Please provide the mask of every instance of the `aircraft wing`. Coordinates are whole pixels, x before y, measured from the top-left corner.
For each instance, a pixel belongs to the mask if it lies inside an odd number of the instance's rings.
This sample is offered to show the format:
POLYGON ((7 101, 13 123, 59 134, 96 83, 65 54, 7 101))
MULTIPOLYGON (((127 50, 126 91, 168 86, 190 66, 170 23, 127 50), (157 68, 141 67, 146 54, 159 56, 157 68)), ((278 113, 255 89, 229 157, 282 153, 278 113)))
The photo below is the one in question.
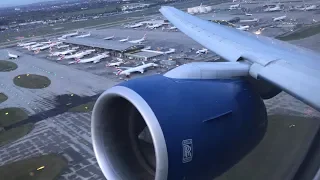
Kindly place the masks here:
POLYGON ((274 39, 224 26, 206 21, 181 11, 172 7, 164 6, 159 10, 174 26, 191 38, 220 56, 226 60, 232 62, 239 62, 248 63, 250 66, 248 74, 257 79, 263 79, 270 82, 290 94, 319 110, 320 110, 320 96, 318 93, 320 90, 320 54, 304 48, 295 46, 285 42, 274 39))
POLYGON ((117 67, 117 69, 125 69, 123 70, 134 68, 132 67, 117 67))

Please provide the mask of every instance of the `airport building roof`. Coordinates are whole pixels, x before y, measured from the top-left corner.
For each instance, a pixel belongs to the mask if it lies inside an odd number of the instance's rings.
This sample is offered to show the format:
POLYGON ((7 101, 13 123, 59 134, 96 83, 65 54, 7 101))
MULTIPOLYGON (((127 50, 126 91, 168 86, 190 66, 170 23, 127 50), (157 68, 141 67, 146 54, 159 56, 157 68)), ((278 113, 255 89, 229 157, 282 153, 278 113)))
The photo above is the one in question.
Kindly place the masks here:
POLYGON ((139 59, 147 60, 158 56, 163 55, 161 54, 152 52, 148 52, 140 51, 141 52, 131 53, 125 53, 125 57, 131 57, 139 59))
POLYGON ((125 42, 121 42, 114 40, 106 40, 95 38, 89 37, 87 37, 83 38, 69 38, 63 42, 73 44, 86 46, 90 46, 94 48, 99 48, 108 50, 125 51, 128 49, 133 49, 131 48, 135 45, 125 42))
POLYGON ((145 57, 149 58, 154 57, 162 54, 150 52, 145 52, 141 51, 141 52, 134 53, 134 55, 144 57, 145 57))

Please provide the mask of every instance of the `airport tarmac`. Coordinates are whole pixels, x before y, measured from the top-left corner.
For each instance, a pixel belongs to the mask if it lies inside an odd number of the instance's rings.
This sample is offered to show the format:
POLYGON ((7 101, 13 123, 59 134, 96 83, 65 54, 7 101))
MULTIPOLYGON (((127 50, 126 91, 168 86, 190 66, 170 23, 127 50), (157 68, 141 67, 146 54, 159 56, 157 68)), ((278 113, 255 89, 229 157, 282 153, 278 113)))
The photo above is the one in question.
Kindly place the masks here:
MULTIPOLYGON (((32 56, 27 54, 22 54, 19 52, 10 49, 10 52, 21 55, 19 59, 15 60, 11 60, 19 66, 16 70, 8 72, 0 72, 0 80, 1 78, 0 90, 8 96, 8 100, 0 104, 0 108, 11 107, 17 107, 25 109, 29 115, 31 115, 54 108, 56 106, 55 97, 66 94, 73 94, 81 96, 92 96, 102 92, 116 83, 106 78, 72 68, 61 66, 59 64, 41 59, 36 56, 32 56), (52 81, 49 87, 41 89, 30 89, 18 87, 13 83, 13 78, 22 74, 36 74, 48 77, 52 81)), ((7 50, 0 50, 0 59, 7 59, 7 50)))

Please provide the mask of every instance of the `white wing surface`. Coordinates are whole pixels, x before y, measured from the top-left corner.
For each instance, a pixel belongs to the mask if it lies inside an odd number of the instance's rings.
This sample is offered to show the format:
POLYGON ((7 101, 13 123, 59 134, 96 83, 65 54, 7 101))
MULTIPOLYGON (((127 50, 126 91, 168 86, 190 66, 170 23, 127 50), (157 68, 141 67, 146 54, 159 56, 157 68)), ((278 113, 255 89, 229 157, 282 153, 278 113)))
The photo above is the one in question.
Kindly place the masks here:
POLYGON ((206 21, 181 11, 172 7, 164 6, 159 10, 172 24, 185 34, 205 47, 209 49, 228 61, 235 62, 244 62, 250 65, 249 74, 257 79, 263 79, 268 81, 292 95, 319 110, 320 110, 320 54, 313 51, 271 38, 242 31, 229 27, 206 21))

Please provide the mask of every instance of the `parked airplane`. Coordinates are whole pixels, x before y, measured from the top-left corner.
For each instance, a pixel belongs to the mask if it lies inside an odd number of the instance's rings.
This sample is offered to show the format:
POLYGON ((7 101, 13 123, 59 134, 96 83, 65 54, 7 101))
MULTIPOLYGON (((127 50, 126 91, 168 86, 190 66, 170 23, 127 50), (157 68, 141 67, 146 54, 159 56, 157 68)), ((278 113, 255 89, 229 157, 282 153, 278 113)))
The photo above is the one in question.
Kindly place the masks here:
POLYGON ((144 34, 144 36, 140 39, 128 41, 130 43, 140 44, 141 43, 144 41, 145 41, 146 37, 146 34, 144 34))
POLYGON ((74 37, 76 38, 82 38, 91 36, 91 32, 87 33, 89 34, 85 34, 74 37))
POLYGON ((17 47, 18 46, 21 47, 33 45, 37 43, 38 42, 30 42, 26 43, 18 43, 17 47))
POLYGON ((306 7, 305 8, 306 11, 315 10, 317 9, 317 6, 315 5, 311 5, 306 7))
POLYGON ((67 39, 66 38, 78 35, 79 33, 77 30, 76 32, 63 35, 61 38, 63 39, 67 39))
POLYGON ((42 50, 48 49, 52 47, 62 43, 63 42, 52 42, 51 44, 43 45, 45 46, 35 47, 30 50, 36 51, 35 50, 41 51, 42 50))
POLYGON ((163 27, 162 26, 162 31, 166 29, 169 30, 176 30, 178 29, 174 26, 172 26, 167 28, 163 27))
POLYGON ((315 5, 308 5, 310 6, 305 5, 302 7, 298 7, 294 9, 305 11, 307 11, 316 10, 317 8, 317 6, 315 5))
POLYGON ((163 54, 169 54, 177 52, 175 51, 177 50, 173 48, 169 48, 169 50, 164 52, 163 54))
POLYGON ((238 9, 240 8, 240 4, 236 4, 234 5, 230 5, 229 10, 233 10, 238 9))
POLYGON ((64 45, 58 46, 59 45, 55 46, 58 48, 56 49, 60 49, 69 47, 71 45, 64 45))
POLYGON ((77 58, 75 61, 72 61, 67 64, 70 64, 85 63, 91 62, 96 63, 100 62, 102 58, 103 59, 107 57, 109 57, 108 53, 103 53, 101 54, 100 54, 96 56, 90 58, 84 59, 77 58))
POLYGON ((252 18, 254 19, 242 19, 238 22, 243 23, 253 22, 257 22, 260 20, 256 18, 252 18))
POLYGON ((142 63, 144 64, 136 67, 117 67, 117 71, 118 70, 116 75, 124 75, 129 76, 131 73, 136 72, 144 73, 145 69, 151 67, 157 67, 158 65, 159 64, 151 63, 146 63, 148 64, 142 63), (121 70, 121 69, 125 69, 126 70, 121 70))
POLYGON ((246 31, 251 27, 247 25, 241 25, 240 27, 236 28, 236 29, 244 31, 246 31))
POLYGON ((196 54, 199 54, 197 55, 202 54, 207 54, 208 53, 208 49, 204 48, 202 49, 201 49, 197 51, 196 50, 196 54))
POLYGON ((53 42, 50 40, 42 42, 39 43, 46 44, 51 44, 53 42))
POLYGON ((151 29, 155 29, 160 27, 164 24, 161 23, 157 23, 159 24, 148 25, 145 27, 151 29))
POLYGON ((74 54, 66 56, 63 55, 59 58, 56 60, 69 59, 76 59, 81 58, 85 56, 90 54, 95 51, 93 48, 92 50, 88 50, 84 51, 74 54))
POLYGON ((104 38, 104 40, 110 40, 114 39, 115 36, 114 35, 109 37, 104 38))
POLYGON ((140 27, 144 25, 143 23, 138 23, 136 24, 128 26, 131 28, 136 28, 140 27))
POLYGON ((10 59, 16 59, 20 57, 21 56, 13 54, 8 51, 7 50, 9 58, 10 59))
POLYGON ((76 50, 74 49, 67 49, 69 50, 54 52, 49 55, 50 56, 57 56, 70 54, 74 52, 76 52, 76 50))
POLYGON ((119 42, 125 42, 129 40, 129 35, 127 38, 119 40, 119 42))
POLYGON ((281 21, 285 19, 286 19, 286 15, 278 17, 274 17, 273 20, 274 21, 281 21))
POLYGON ((28 50, 32 50, 37 47, 44 46, 42 45, 44 44, 38 43, 30 46, 26 46, 23 48, 27 48, 28 50))
POLYGON ((271 7, 266 8, 264 11, 266 12, 270 12, 281 11, 282 10, 279 4, 275 5, 277 6, 271 8, 271 7))
POLYGON ((117 58, 118 62, 110 63, 106 64, 106 67, 117 67, 121 65, 122 63, 123 65, 123 59, 119 58, 117 58))
MULTIPOLYGON (((91 121, 91 134, 93 147, 97 161, 106 179, 145 179, 168 180, 195 179, 215 179, 233 167, 257 147, 264 137, 268 128, 268 114, 263 99, 269 99, 284 91, 303 102, 320 111, 320 98, 319 94, 320 86, 320 54, 283 41, 246 32, 238 32, 232 28, 207 21, 191 15, 172 7, 162 6, 160 12, 181 31, 195 41, 229 62, 196 62, 183 65, 173 69, 163 75, 152 75, 120 83, 101 94, 94 106, 91 121), (134 165, 137 169, 128 168, 134 165)), ((314 146, 310 145, 300 147, 309 151, 314 146)), ((307 162, 315 162, 307 158, 307 162)), ((312 179, 317 179, 319 173, 312 179)))

